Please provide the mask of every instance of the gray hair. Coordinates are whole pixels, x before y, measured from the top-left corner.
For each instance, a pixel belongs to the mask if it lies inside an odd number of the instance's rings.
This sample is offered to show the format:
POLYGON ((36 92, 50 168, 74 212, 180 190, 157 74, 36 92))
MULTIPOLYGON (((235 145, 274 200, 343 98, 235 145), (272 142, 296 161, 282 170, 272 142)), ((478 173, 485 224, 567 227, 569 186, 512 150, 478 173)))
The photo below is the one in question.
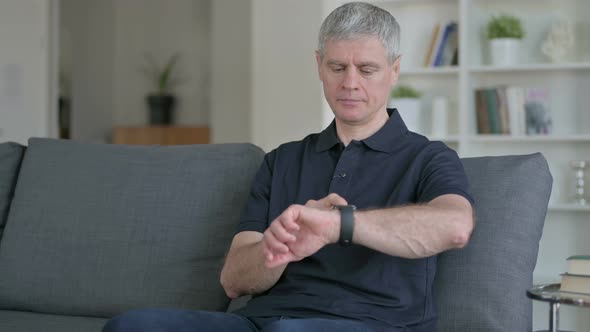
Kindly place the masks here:
POLYGON ((376 36, 382 44, 385 49, 389 62, 392 64, 399 55, 400 33, 400 29, 399 25, 393 16, 387 11, 383 9, 367 3, 357 2, 351 2, 343 5, 332 11, 324 21, 319 31, 318 46, 318 52, 323 59, 325 43, 330 40, 352 40, 368 36, 376 36))

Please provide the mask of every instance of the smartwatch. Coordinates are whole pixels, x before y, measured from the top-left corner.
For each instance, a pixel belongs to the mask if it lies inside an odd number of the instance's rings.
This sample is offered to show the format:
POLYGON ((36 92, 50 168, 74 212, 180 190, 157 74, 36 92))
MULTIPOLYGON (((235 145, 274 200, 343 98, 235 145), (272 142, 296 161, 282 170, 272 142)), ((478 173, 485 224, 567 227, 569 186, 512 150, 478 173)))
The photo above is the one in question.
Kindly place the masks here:
POLYGON ((352 205, 335 205, 334 208, 339 210, 341 214, 341 224, 339 244, 344 247, 348 247, 352 244, 354 225, 354 211, 356 210, 356 206, 352 205))

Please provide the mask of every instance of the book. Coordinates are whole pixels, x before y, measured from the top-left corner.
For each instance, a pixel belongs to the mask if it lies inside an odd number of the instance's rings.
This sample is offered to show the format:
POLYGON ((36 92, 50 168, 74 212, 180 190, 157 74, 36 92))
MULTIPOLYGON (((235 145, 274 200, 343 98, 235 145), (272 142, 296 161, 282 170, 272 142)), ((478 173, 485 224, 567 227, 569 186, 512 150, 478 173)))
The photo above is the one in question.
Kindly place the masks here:
POLYGON ((431 39, 429 46, 429 49, 425 59, 424 64, 425 67, 429 67, 432 61, 432 57, 439 33, 440 29, 440 23, 437 23, 434 27, 433 33, 431 39))
POLYGON ((510 134, 510 120, 508 112, 508 108, 506 94, 506 87, 498 87, 495 89, 497 96, 497 105, 498 115, 500 122, 499 134, 510 134))
POLYGON ((486 104, 486 108, 489 120, 490 134, 501 134, 501 125, 500 116, 498 110, 499 110, 498 103, 498 96, 495 88, 489 88, 484 90, 484 94, 485 98, 484 99, 486 104))
POLYGON ((459 65, 459 51, 458 46, 457 44, 457 48, 455 48, 453 56, 451 60, 451 66, 458 65, 459 65))
MULTIPOLYGON (((453 32, 457 30, 457 22, 451 21, 444 25, 444 28, 438 43, 436 47, 436 52, 431 66, 441 66, 444 64, 443 60, 445 48, 446 48, 449 41, 453 32)), ((451 55, 447 57, 449 58, 449 64, 452 56, 452 51, 451 55)))
POLYGON ((477 125, 477 134, 490 134, 491 132, 489 124, 489 117, 487 112, 487 108, 485 100, 485 90, 481 89, 475 91, 475 101, 476 105, 475 105, 477 125))
POLYGON ((565 273, 560 276, 562 277, 560 290, 568 292, 580 293, 590 295, 590 275, 581 275, 565 273))
POLYGON ((439 63, 438 61, 436 65, 447 66, 452 65, 454 56, 458 50, 458 24, 452 21, 450 31, 446 40, 442 47, 443 47, 442 56, 439 63))
POLYGON ((439 51, 443 45, 443 41, 445 37, 445 34, 447 34, 447 39, 451 28, 450 27, 453 21, 448 21, 437 24, 437 27, 435 27, 436 33, 436 38, 434 39, 434 43, 432 47, 432 52, 429 52, 428 62, 427 66, 432 67, 436 66, 436 62, 439 51))
POLYGON ((517 136, 521 136, 525 134, 526 128, 526 121, 524 101, 524 88, 516 86, 507 86, 506 89, 506 99, 509 117, 510 119, 510 134, 517 136))
POLYGON ((590 255, 578 255, 574 256, 567 257, 567 262, 568 266, 567 273, 577 275, 585 275, 590 276, 590 255))

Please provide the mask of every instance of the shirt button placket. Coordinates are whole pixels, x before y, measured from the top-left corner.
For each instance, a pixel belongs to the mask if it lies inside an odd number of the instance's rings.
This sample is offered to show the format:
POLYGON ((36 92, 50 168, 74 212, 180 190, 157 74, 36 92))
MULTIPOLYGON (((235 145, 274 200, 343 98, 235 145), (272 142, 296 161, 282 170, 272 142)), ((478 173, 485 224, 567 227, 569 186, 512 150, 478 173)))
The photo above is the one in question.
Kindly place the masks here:
POLYGON ((354 147, 349 145, 342 153, 337 164, 331 181, 330 188, 330 193, 336 193, 342 196, 346 196, 349 186, 350 181, 350 177, 349 170, 351 170, 354 163, 356 152, 355 154, 354 147))

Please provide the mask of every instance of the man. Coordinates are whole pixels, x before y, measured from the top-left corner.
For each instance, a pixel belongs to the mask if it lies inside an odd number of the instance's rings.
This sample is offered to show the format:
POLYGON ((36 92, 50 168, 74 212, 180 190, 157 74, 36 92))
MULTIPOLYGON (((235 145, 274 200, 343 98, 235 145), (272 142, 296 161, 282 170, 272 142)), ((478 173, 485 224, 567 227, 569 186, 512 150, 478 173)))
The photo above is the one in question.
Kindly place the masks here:
POLYGON ((436 266, 436 255, 445 250, 464 247, 474 227, 472 210, 466 177, 456 153, 439 142, 430 142, 424 137, 408 131, 396 110, 387 110, 386 105, 390 91, 397 81, 400 67, 398 23, 388 12, 369 4, 351 3, 339 7, 328 16, 321 27, 316 58, 325 96, 335 116, 333 123, 321 133, 309 135, 301 141, 284 144, 267 154, 254 182, 249 200, 221 272, 221 283, 230 299, 249 294, 254 295, 247 305, 234 314, 172 310, 144 310, 127 313, 114 319, 105 327, 105 331, 304 331, 435 331, 436 316, 432 287, 436 266))

